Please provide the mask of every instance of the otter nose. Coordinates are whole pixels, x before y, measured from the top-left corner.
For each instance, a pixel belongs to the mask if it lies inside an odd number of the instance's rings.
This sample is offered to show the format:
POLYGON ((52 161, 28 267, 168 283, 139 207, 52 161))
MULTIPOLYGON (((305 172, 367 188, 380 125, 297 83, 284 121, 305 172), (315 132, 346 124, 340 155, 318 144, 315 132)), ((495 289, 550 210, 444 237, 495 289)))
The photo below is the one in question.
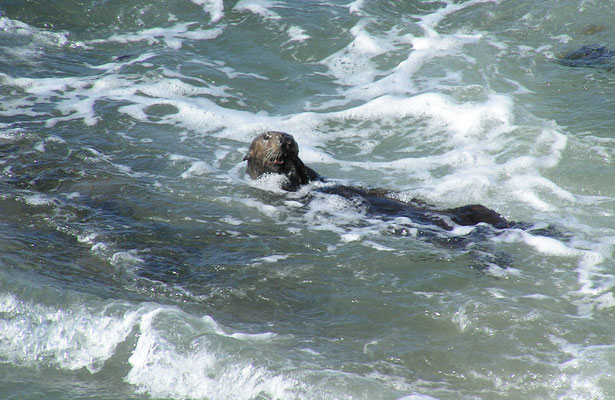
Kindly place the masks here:
POLYGON ((279 137, 279 141, 282 146, 287 147, 291 146, 293 140, 292 136, 288 135, 284 134, 286 135, 280 135, 279 137))

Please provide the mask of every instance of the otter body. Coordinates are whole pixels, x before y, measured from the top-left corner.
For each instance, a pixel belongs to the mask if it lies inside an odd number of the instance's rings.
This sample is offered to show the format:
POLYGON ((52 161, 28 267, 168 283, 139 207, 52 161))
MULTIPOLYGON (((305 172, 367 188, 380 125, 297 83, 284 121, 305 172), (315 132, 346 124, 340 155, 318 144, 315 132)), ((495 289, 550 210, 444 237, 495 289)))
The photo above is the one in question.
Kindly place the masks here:
MULTIPOLYGON (((389 192, 379 189, 364 189, 357 187, 342 185, 335 185, 319 188, 322 192, 338 195, 348 199, 359 199, 362 204, 367 206, 368 213, 384 216, 395 217, 407 217, 415 222, 426 225, 436 225, 446 230, 453 230, 454 224, 469 226, 485 223, 499 229, 511 227, 511 223, 494 211, 484 206, 476 204, 450 209, 441 210, 414 199, 410 202, 406 202, 392 198, 389 192)), ((244 159, 247 163, 246 171, 253 180, 267 173, 281 174, 287 177, 287 181, 283 186, 284 190, 295 191, 301 186, 313 181, 326 181, 313 170, 305 165, 298 156, 299 152, 298 146, 292 135, 286 133, 270 131, 259 135, 253 140, 244 159)))

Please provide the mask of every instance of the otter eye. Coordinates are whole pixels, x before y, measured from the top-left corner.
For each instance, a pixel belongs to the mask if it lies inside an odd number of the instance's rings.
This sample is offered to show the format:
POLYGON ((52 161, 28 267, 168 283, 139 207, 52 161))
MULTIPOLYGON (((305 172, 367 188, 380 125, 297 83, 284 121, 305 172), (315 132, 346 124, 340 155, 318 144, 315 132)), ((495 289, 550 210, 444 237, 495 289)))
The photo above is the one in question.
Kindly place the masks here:
POLYGON ((264 139, 267 140, 268 140, 272 137, 271 136, 269 133, 265 133, 264 135, 264 139))

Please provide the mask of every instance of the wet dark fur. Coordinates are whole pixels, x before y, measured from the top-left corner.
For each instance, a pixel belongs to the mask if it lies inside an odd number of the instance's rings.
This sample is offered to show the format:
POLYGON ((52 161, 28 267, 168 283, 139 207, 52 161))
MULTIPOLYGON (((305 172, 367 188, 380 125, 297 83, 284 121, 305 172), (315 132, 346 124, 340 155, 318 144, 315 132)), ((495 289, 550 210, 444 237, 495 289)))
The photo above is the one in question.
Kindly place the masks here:
MULTIPOLYGON (((392 198, 389 192, 381 189, 365 189, 353 186, 335 185, 318 189, 324 192, 341 196, 350 199, 359 199, 363 205, 367 205, 368 213, 393 217, 408 217, 414 222, 427 225, 436 225, 447 230, 452 230, 454 225, 470 226, 482 223, 487 223, 498 229, 512 227, 511 223, 494 211, 484 206, 476 204, 449 209, 439 209, 417 200, 406 202, 392 198)), ((244 159, 247 163, 247 172, 253 180, 267 173, 284 174, 288 179, 283 188, 290 191, 296 191, 300 186, 316 180, 325 181, 322 177, 302 162, 298 155, 299 151, 297 143, 291 135, 280 132, 267 132, 255 137, 244 159)))

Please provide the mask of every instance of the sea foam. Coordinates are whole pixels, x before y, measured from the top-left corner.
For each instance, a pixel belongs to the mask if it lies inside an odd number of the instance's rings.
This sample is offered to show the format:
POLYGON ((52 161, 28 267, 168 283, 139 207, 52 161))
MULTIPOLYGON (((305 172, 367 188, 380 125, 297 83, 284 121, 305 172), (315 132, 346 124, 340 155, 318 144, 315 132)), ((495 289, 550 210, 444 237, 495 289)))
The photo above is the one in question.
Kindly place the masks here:
POLYGON ((223 0, 190 0, 195 4, 203 6, 204 10, 209 13, 211 18, 210 22, 215 23, 224 17, 224 5, 223 0))
POLYGON ((113 355, 118 344, 124 341, 138 319, 138 312, 128 311, 120 318, 107 314, 104 308, 99 310, 79 309, 69 310, 25 302, 10 294, 0 295, 0 312, 4 316, 0 323, 0 352, 3 358, 20 365, 29 366, 38 365, 42 362, 71 370, 85 368, 93 373, 100 371, 103 367, 105 361, 113 355))
POLYGON ((46 45, 55 46, 64 46, 70 43, 67 32, 53 32, 33 27, 23 22, 17 20, 13 20, 7 17, 0 15, 0 30, 23 37, 30 38, 35 41, 46 45))
POLYGON ((157 397, 192 398, 226 398, 251 399, 262 393, 277 398, 283 398, 298 384, 294 379, 253 364, 250 358, 237 357, 236 351, 249 349, 255 343, 269 343, 277 337, 270 333, 251 334, 240 332, 228 332, 211 317, 193 318, 176 308, 146 304, 134 306, 127 303, 98 304, 92 301, 84 307, 76 304, 64 307, 29 303, 9 294, 0 295, 0 314, 4 315, 0 323, 0 357, 15 364, 29 367, 44 364, 70 370, 86 369, 93 374, 101 371, 112 356, 126 357, 117 353, 120 344, 136 337, 136 345, 127 357, 131 368, 124 379, 135 386, 138 391, 157 397), (182 343, 189 337, 193 338, 190 343, 182 343))

